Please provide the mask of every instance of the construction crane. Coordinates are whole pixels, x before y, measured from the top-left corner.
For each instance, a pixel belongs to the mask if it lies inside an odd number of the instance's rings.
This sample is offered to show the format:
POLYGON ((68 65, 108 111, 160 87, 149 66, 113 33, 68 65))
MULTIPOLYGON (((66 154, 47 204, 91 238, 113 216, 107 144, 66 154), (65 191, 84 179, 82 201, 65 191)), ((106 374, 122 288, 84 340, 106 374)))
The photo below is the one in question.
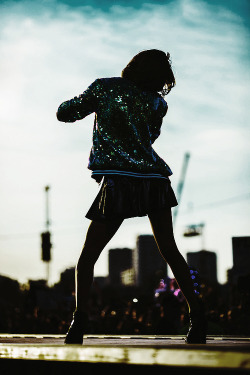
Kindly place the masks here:
MULTIPOLYGON (((190 157, 190 153, 187 152, 186 154, 185 152, 182 168, 180 180, 177 189, 177 196, 178 206, 176 206, 173 213, 173 226, 175 225, 177 216, 178 214, 178 207, 179 207, 182 193, 186 175, 187 168, 190 157)), ((202 241, 203 247, 204 249, 204 229, 203 231, 205 224, 203 223, 199 223, 201 224, 196 224, 188 225, 185 230, 183 234, 184 237, 192 237, 201 235, 202 237, 202 241)))
POLYGON ((189 225, 187 226, 183 235, 185 237, 192 237, 200 235, 204 234, 203 233, 203 229, 205 225, 204 223, 199 223, 201 224, 195 224, 189 225))
POLYGON ((201 224, 196 224, 188 225, 185 230, 183 234, 184 237, 189 237, 201 236, 201 248, 204 249, 205 249, 205 242, 204 231, 205 223, 199 223, 201 224))
POLYGON ((177 197, 178 204, 175 208, 173 212, 173 226, 175 226, 176 221, 178 213, 178 207, 179 207, 182 193, 186 175, 187 168, 190 157, 190 153, 188 152, 187 151, 184 155, 184 157, 181 174, 179 184, 178 182, 177 191, 176 197, 177 197))

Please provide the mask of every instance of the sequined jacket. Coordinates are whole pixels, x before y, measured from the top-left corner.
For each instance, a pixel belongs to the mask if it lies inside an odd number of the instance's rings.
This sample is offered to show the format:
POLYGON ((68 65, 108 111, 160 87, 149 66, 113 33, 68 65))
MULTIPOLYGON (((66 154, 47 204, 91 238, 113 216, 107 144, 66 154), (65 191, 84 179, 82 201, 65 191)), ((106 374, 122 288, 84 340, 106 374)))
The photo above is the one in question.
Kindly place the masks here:
POLYGON ((145 175, 155 173, 166 177, 172 174, 170 167, 165 162, 154 150, 152 145, 160 134, 161 127, 163 118, 167 112, 168 106, 164 99, 157 93, 143 91, 130 81, 119 77, 97 79, 80 95, 62 103, 59 107, 57 113, 58 120, 64 122, 74 122, 82 119, 95 111, 95 118, 93 130, 93 143, 89 159, 88 168, 97 173, 105 174, 105 171, 131 172, 145 175))

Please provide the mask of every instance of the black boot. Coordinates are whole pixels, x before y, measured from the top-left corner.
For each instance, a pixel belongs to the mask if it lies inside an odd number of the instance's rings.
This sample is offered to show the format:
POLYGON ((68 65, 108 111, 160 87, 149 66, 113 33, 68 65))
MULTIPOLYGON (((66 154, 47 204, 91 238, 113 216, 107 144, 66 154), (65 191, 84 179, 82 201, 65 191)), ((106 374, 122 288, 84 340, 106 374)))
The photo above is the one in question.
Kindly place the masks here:
POLYGON ((65 344, 82 344, 83 342, 83 336, 87 329, 88 323, 88 316, 86 312, 82 312, 76 310, 73 315, 73 319, 70 326, 65 339, 65 344))
POLYGON ((185 342, 191 344, 206 344, 206 339, 207 323, 205 314, 205 310, 203 305, 200 301, 200 305, 197 309, 190 312, 190 325, 185 342))

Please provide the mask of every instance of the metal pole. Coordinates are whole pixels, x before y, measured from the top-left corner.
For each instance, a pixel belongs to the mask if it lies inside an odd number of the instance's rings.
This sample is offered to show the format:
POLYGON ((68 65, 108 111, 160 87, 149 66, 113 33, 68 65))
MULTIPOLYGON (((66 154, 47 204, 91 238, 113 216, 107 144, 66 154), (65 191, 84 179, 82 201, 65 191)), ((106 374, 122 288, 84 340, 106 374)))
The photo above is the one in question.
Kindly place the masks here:
POLYGON ((45 186, 46 202, 46 228, 48 232, 49 230, 50 223, 49 216, 49 192, 50 188, 49 186, 45 186))
MULTIPOLYGON (((50 224, 49 215, 49 194, 50 186, 45 186, 45 195, 46 203, 45 201, 46 209, 45 207, 46 217, 46 223, 45 221, 46 230, 49 231, 50 224)), ((49 284, 50 270, 50 261, 48 261, 46 265, 46 271, 47 275, 46 280, 47 278, 47 284, 49 284)))

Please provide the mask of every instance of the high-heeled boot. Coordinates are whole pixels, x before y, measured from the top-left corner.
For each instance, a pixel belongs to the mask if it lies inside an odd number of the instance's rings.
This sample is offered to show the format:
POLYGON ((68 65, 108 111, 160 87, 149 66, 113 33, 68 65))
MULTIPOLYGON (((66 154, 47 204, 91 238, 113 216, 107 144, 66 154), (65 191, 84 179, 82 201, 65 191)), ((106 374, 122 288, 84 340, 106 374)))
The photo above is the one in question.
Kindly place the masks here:
POLYGON ((186 343, 193 344, 205 344, 206 342, 207 323, 205 314, 205 310, 203 305, 200 301, 200 305, 197 309, 190 312, 190 323, 189 330, 186 337, 186 343))
POLYGON ((82 312, 77 310, 76 309, 73 315, 73 319, 70 326, 65 339, 65 344, 82 344, 83 342, 83 336, 87 329, 88 325, 88 316, 86 312, 82 312))

